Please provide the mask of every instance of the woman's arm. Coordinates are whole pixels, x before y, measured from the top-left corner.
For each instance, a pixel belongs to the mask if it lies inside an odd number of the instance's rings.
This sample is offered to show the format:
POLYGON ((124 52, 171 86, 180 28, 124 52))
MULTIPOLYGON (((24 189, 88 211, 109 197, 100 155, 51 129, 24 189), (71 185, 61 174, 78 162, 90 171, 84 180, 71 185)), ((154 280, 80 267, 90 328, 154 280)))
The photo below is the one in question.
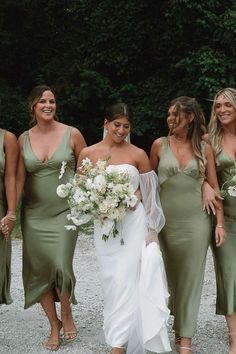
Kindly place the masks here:
POLYGON ((74 128, 72 129, 71 138, 71 145, 74 152, 74 154, 77 162, 82 149, 87 146, 85 140, 83 136, 78 129, 74 128))
MULTIPOLYGON (((216 171, 215 165, 215 161, 213 151, 210 145, 206 143, 205 149, 205 153, 207 161, 206 172, 206 177, 208 182, 213 189, 216 193, 219 193, 219 188, 216 171)), ((218 201, 219 205, 219 208, 216 208, 216 223, 215 236, 216 246, 218 247, 222 245, 225 240, 226 236, 226 233, 224 227, 224 222, 223 205, 221 200, 218 201)))
POLYGON ((158 167, 159 164, 159 160, 161 148, 161 138, 157 139, 153 142, 150 153, 150 162, 153 170, 156 171, 158 167))
POLYGON ((5 217, 1 221, 2 227, 2 231, 6 238, 11 234, 16 218, 16 173, 19 151, 16 136, 10 132, 6 132, 4 136, 5 165, 4 180, 5 189, 7 205, 7 212, 5 217))

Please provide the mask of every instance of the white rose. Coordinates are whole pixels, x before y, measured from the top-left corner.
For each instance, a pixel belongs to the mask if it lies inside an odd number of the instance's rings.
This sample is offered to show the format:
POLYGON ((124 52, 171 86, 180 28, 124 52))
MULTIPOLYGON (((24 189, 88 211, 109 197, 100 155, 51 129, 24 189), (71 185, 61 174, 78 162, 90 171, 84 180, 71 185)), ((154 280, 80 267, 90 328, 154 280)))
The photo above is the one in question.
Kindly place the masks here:
POLYGON ((68 189, 68 186, 64 184, 62 184, 58 186, 56 191, 58 196, 61 198, 65 198, 69 195, 70 187, 68 189))
POLYGON ((104 176, 103 175, 99 175, 95 177, 94 180, 94 188, 101 192, 105 190, 104 189, 106 188, 106 180, 104 176))
POLYGON ((230 196, 235 197, 236 197, 236 186, 231 186, 229 187, 228 188, 228 192, 230 196))

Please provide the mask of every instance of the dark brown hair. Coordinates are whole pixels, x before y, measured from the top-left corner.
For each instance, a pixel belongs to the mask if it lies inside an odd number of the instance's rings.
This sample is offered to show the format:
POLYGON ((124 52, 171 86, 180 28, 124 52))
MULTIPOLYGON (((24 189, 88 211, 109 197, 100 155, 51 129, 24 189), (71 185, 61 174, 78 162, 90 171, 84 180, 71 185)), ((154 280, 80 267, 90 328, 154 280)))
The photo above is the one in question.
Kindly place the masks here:
POLYGON ((132 114, 127 104, 123 103, 117 103, 107 108, 107 109, 105 113, 105 117, 108 121, 112 121, 120 117, 126 117, 131 124, 132 122, 132 114))

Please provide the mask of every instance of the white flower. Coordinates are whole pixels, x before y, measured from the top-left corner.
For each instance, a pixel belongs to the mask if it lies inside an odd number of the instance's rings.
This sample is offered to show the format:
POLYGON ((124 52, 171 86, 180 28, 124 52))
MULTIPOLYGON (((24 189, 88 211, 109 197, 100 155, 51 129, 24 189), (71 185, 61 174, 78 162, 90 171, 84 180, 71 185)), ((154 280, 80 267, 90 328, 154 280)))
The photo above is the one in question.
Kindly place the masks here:
POLYGON ((88 158, 86 158, 82 160, 81 166, 86 168, 91 167, 92 167, 92 163, 90 159, 88 158))
POLYGON ((102 175, 97 175, 94 179, 94 186, 92 186, 100 192, 104 192, 104 191, 106 187, 106 180, 104 176, 102 175))
POLYGON ((236 186, 231 186, 229 187, 228 188, 228 192, 230 196, 235 197, 236 197, 236 186))
POLYGON ((107 160, 105 160, 99 159, 96 163, 96 167, 97 167, 99 171, 104 171, 106 167, 107 163, 107 160))
POLYGON ((71 230, 75 231, 76 230, 76 226, 74 225, 65 225, 65 227, 67 230, 71 230))
POLYGON ((133 207, 137 204, 138 199, 136 195, 131 195, 130 197, 126 197, 127 206, 132 208, 133 207))
POLYGON ((70 190, 70 186, 67 185, 69 184, 62 184, 58 186, 56 191, 58 196, 61 198, 66 198, 69 194, 70 190))
POLYGON ((109 174, 117 173, 117 166, 113 165, 110 165, 106 167, 106 172, 109 174))
POLYGON ((63 176, 64 175, 67 163, 66 161, 62 161, 61 169, 60 170, 59 178, 60 180, 63 176))

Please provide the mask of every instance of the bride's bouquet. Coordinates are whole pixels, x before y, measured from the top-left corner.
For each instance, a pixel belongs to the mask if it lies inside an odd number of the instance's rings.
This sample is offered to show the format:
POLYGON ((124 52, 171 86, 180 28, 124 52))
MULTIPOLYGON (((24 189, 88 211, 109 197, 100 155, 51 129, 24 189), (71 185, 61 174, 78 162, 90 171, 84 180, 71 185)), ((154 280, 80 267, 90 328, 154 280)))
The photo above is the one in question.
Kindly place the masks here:
POLYGON ((234 197, 236 197, 236 167, 232 169, 231 172, 232 177, 224 182, 221 188, 220 193, 223 198, 227 196, 228 195, 234 197))
MULTIPOLYGON (((72 180, 66 184, 62 184, 57 187, 57 193, 59 197, 67 199, 70 208, 70 212, 66 217, 73 224, 64 226, 69 230, 78 230, 78 234, 91 234, 94 229, 94 223, 98 223, 102 231, 102 238, 105 242, 111 236, 115 237, 118 233, 117 226, 117 222, 123 218, 129 208, 135 207, 138 199, 135 194, 135 191, 130 181, 130 176, 127 171, 122 171, 115 165, 107 165, 108 160, 98 160, 94 167, 89 157, 83 160, 79 169, 80 174, 75 174, 72 180)), ((120 242, 123 243, 123 238, 120 242)))

